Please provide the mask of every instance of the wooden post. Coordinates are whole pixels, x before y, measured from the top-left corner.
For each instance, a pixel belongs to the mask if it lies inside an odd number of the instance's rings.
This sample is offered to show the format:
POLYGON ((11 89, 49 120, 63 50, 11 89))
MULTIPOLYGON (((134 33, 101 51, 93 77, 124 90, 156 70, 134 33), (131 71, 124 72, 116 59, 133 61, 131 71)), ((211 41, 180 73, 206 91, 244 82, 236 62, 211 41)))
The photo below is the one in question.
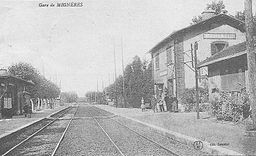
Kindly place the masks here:
POLYGON ((196 103, 197 115, 197 119, 201 118, 199 116, 199 100, 198 85, 198 77, 197 62, 197 56, 198 44, 196 41, 194 44, 194 55, 195 59, 194 57, 195 67, 195 80, 196 94, 196 103))
POLYGON ((124 102, 123 100, 124 104, 125 109, 126 107, 126 103, 125 88, 125 84, 124 75, 125 77, 124 72, 124 67, 123 52, 123 38, 121 39, 122 53, 122 70, 123 74, 122 83, 122 94, 123 98, 124 102))
POLYGON ((116 109, 118 107, 118 103, 117 94, 117 84, 116 80, 117 76, 116 71, 116 60, 115 47, 115 43, 114 46, 114 68, 115 78, 114 82, 115 90, 115 99, 116 109))
POLYGON ((245 18, 246 36, 246 43, 247 55, 248 73, 248 88, 249 98, 250 104, 252 108, 252 115, 253 127, 255 130, 256 126, 256 73, 255 50, 254 45, 253 28, 254 22, 253 24, 252 5, 252 0, 245 0, 244 7, 245 5, 245 18))

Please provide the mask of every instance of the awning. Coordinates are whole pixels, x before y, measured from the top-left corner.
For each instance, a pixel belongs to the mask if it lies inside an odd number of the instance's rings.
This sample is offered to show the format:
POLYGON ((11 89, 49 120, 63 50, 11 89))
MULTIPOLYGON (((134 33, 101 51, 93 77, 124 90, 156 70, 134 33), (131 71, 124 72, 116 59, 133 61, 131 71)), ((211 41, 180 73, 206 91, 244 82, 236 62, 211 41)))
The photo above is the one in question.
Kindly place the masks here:
POLYGON ((3 72, 1 76, 0 74, 0 79, 12 79, 18 81, 19 81, 26 84, 27 85, 36 85, 30 80, 28 81, 18 77, 10 74, 11 73, 6 72, 6 73, 3 74, 3 72))
POLYGON ((246 42, 242 42, 242 43, 237 44, 229 47, 219 52, 204 60, 198 64, 198 68, 201 68, 209 65, 212 64, 225 60, 226 60, 236 57, 246 54, 246 42))

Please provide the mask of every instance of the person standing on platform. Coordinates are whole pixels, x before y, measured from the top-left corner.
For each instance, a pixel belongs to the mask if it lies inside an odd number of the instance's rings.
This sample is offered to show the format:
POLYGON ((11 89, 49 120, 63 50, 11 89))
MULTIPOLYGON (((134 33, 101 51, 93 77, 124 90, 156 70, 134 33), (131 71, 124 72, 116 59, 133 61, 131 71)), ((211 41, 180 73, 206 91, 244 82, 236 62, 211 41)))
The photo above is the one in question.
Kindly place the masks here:
POLYGON ((166 102, 167 111, 171 111, 171 103, 170 99, 168 95, 167 94, 164 98, 165 104, 166 102))
POLYGON ((164 97, 163 99, 161 95, 160 94, 159 101, 159 106, 160 112, 163 112, 164 110, 164 97))
POLYGON ((157 110, 157 100, 156 95, 152 95, 151 102, 151 108, 155 114, 156 110, 157 112, 156 108, 157 110))

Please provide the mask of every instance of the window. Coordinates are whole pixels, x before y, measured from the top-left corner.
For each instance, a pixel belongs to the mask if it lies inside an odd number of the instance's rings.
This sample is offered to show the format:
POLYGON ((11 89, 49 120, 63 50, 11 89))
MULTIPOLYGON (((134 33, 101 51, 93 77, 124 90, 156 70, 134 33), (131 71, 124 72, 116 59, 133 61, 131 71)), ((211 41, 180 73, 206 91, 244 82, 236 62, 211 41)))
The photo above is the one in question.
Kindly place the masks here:
POLYGON ((227 47, 228 47, 228 42, 222 41, 217 41, 212 43, 211 44, 211 54, 213 55, 221 51, 227 47))
POLYGON ((160 53, 156 54, 155 59, 155 67, 157 71, 159 68, 159 54, 160 53))
POLYGON ((167 65, 171 65, 173 62, 173 56, 174 58, 173 53, 173 45, 172 47, 168 47, 166 50, 167 56, 167 65))

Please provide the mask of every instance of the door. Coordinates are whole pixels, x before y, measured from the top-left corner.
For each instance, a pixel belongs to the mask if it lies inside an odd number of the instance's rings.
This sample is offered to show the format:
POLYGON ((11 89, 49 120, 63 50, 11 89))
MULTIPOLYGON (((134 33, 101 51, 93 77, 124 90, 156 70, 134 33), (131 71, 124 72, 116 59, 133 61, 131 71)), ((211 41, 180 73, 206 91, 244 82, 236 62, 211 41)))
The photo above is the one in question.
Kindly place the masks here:
POLYGON ((169 97, 175 96, 174 95, 174 84, 173 79, 168 79, 167 83, 168 83, 167 87, 168 89, 168 93, 169 97))

